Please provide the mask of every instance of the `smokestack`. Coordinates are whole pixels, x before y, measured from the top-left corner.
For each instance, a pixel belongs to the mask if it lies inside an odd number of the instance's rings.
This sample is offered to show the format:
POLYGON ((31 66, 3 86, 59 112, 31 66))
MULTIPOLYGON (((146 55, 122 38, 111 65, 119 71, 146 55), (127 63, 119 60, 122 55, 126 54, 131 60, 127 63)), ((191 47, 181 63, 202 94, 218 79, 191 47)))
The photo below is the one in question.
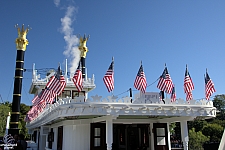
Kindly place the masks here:
POLYGON ((9 134, 13 135, 18 134, 19 134, 18 123, 19 123, 20 107, 21 95, 22 87, 22 83, 24 67, 24 56, 26 48, 27 44, 28 46, 28 41, 26 38, 26 36, 30 28, 24 29, 24 25, 23 24, 21 29, 20 29, 17 24, 15 27, 17 28, 18 32, 18 37, 15 42, 16 44, 17 51, 16 62, 15 72, 14 83, 13 99, 12 104, 12 109, 10 125, 9 134))
POLYGON ((86 73, 86 69, 85 66, 86 68, 85 63, 86 54, 88 51, 88 49, 86 45, 87 40, 91 37, 90 36, 89 34, 87 38, 84 34, 84 37, 82 38, 81 36, 80 39, 79 50, 81 51, 80 55, 81 59, 80 60, 82 67, 82 78, 85 79, 86 73))

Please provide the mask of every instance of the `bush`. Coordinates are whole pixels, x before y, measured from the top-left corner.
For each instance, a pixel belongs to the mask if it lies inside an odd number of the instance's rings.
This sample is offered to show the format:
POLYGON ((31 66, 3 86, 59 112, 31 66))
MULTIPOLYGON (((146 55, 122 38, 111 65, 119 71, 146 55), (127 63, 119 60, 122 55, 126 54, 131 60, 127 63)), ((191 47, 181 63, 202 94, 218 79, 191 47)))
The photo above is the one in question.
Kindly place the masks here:
POLYGON ((192 150, 203 150, 203 144, 208 141, 209 141, 209 137, 208 137, 204 135, 203 135, 201 131, 196 132, 195 129, 196 128, 191 128, 193 129, 189 130, 189 149, 192 150))
POLYGON ((210 142, 220 142, 222 135, 224 130, 222 126, 218 124, 208 124, 203 128, 202 133, 206 136, 210 136, 210 142))

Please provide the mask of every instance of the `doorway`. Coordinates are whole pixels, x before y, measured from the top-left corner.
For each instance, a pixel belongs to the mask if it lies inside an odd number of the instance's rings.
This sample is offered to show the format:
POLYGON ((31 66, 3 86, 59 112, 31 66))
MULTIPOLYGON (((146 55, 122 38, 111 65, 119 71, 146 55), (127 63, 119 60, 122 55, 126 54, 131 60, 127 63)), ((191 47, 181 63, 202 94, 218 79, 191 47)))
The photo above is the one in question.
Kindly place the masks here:
POLYGON ((106 124, 104 123, 92 123, 91 126, 91 135, 90 140, 91 138, 90 143, 90 150, 105 150, 106 148, 106 124))
MULTIPOLYGON (((113 124, 113 137, 112 150, 147 150, 147 147, 148 149, 150 145, 149 142, 149 124, 113 124)), ((91 124, 91 138, 90 144, 91 150, 105 150, 106 148, 106 140, 105 142, 106 136, 106 127, 105 123, 95 123, 91 124)))
POLYGON ((154 146, 155 150, 169 150, 168 145, 168 138, 167 123, 153 123, 153 127, 154 139, 154 146))

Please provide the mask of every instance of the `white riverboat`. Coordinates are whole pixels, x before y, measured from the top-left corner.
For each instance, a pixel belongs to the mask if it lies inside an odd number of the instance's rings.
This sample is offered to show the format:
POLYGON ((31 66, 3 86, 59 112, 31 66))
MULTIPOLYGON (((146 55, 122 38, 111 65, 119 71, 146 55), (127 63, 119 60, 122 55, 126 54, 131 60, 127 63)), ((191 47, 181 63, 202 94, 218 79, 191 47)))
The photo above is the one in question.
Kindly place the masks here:
MULTIPOLYGON (((159 98, 159 94, 155 92, 147 92, 144 94, 139 94, 132 97, 122 97, 122 98, 110 96, 104 98, 100 95, 88 97, 88 92, 95 89, 94 76, 91 78, 87 78, 87 74, 83 81, 83 88, 82 92, 78 92, 70 76, 68 78, 66 70, 64 75, 66 82, 66 87, 58 99, 54 104, 48 104, 45 108, 36 118, 26 124, 30 134, 32 134, 32 139, 38 146, 38 150, 112 150, 135 150, 139 149, 148 150, 155 150, 188 149, 188 131, 187 122, 195 119, 200 116, 203 119, 214 117, 216 116, 216 109, 213 105, 213 101, 199 100, 191 100, 189 103, 182 99, 177 99, 176 102, 171 102, 171 99, 165 99, 165 105, 159 98), (182 145, 174 149, 171 143, 169 125, 173 122, 180 122, 181 130, 181 137, 182 145), (131 98, 133 102, 131 104, 131 98)), ((42 80, 33 66, 33 78, 29 93, 32 94, 37 95, 46 85, 53 73, 49 74, 42 80)))

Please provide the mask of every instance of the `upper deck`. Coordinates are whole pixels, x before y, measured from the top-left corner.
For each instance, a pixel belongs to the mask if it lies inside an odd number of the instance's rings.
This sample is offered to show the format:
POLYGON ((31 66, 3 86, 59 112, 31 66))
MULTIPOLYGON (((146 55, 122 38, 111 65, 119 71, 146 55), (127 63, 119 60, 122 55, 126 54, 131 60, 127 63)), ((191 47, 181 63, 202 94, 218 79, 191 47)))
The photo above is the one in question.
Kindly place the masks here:
MULTIPOLYGON (((54 71, 45 74, 47 75, 43 78, 42 79, 39 73, 38 75, 36 68, 35 70, 35 65, 33 65, 32 78, 32 82, 29 91, 30 95, 31 94, 37 95, 41 90, 45 88, 46 85, 50 79, 55 73, 54 71)), ((66 70, 64 75, 66 82, 66 86, 63 93, 59 96, 61 98, 74 97, 79 94, 78 93, 76 87, 73 82, 72 79, 73 78, 72 74, 69 76, 68 77, 66 70)), ((83 89, 81 93, 87 94, 88 92, 94 89, 95 89, 96 86, 94 82, 95 82, 94 74, 93 76, 92 74, 92 78, 88 78, 86 73, 86 77, 83 80, 83 89)))

